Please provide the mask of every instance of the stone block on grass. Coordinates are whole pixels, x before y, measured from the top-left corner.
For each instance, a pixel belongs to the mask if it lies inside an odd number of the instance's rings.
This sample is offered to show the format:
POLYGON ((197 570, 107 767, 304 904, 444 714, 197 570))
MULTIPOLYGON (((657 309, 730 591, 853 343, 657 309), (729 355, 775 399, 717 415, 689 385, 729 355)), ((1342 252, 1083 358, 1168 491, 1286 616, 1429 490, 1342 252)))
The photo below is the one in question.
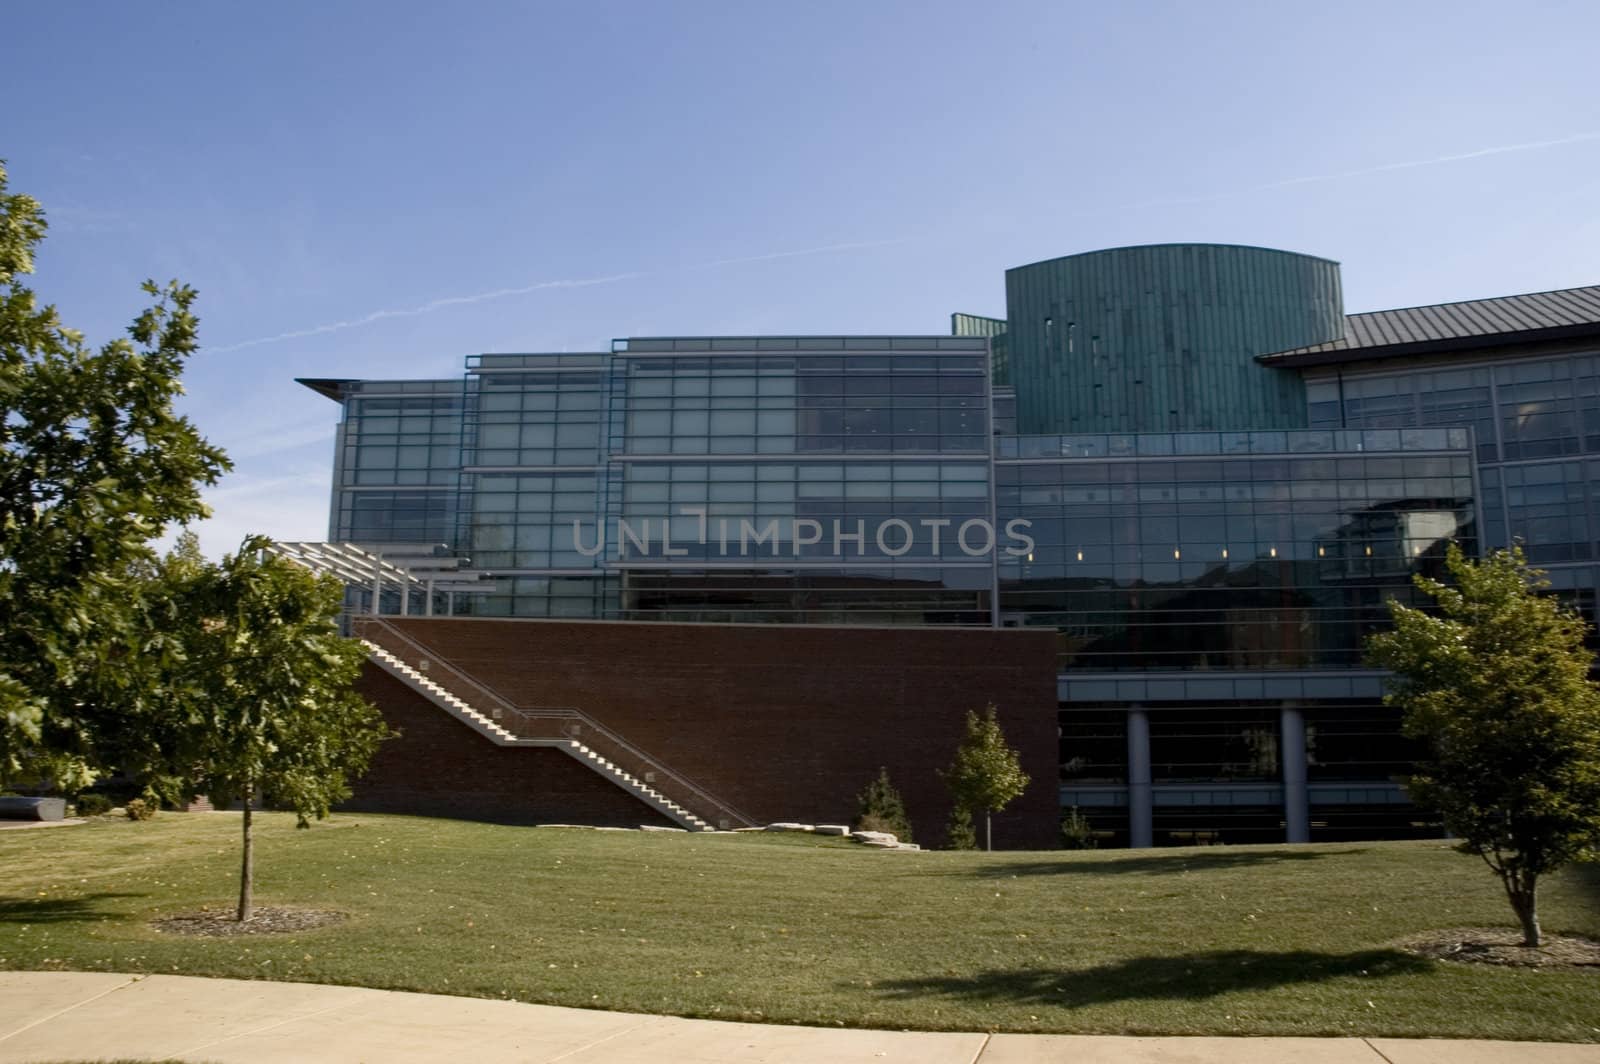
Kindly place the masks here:
POLYGON ((0 819, 9 819, 43 821, 59 821, 65 818, 66 803, 64 798, 12 796, 2 796, 0 800, 0 819))
POLYGON ((849 836, 856 841, 867 845, 891 847, 899 845, 899 839, 893 833, 870 831, 854 831, 849 836))

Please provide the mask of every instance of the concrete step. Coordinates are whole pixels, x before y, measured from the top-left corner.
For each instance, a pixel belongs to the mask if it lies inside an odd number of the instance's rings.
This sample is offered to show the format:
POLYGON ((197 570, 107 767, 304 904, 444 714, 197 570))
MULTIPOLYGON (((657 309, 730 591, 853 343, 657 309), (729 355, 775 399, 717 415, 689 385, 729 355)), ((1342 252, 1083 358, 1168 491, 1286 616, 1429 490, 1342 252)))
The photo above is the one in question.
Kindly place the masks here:
POLYGON ((511 740, 516 737, 507 729, 493 723, 489 717, 475 710, 472 706, 394 655, 368 642, 369 650, 382 660, 391 665, 402 674, 415 681, 418 687, 437 696, 437 700, 454 710, 456 715, 480 726, 480 730, 504 740, 511 740))

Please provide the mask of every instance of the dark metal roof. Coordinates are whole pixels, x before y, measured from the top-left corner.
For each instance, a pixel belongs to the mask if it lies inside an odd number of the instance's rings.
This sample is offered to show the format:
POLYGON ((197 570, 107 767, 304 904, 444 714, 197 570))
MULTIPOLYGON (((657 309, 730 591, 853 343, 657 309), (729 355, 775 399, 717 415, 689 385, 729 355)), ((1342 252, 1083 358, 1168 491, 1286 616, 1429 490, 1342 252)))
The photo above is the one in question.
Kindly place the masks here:
POLYGON ((1273 366, 1302 366, 1515 343, 1600 335, 1600 285, 1570 289, 1349 315, 1345 316, 1345 335, 1337 340, 1258 356, 1258 361, 1273 366))
POLYGON ((356 379, 314 378, 295 378, 296 382, 301 384, 320 394, 337 402, 343 402, 342 390, 345 385, 356 383, 356 379))

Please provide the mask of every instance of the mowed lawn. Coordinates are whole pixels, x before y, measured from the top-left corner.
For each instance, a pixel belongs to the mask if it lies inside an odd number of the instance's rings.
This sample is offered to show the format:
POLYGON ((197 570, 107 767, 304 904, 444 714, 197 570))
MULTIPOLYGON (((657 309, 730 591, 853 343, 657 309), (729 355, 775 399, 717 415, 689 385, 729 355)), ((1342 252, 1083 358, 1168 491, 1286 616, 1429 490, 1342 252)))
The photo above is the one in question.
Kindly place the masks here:
MULTIPOLYGON (((1397 1035, 1600 1041, 1600 970, 1537 971, 1421 960, 1392 947, 1394 940, 1422 929, 1512 923, 1497 883, 1480 863, 1435 842, 1123 852, 970 854, 881 852, 811 836, 667 834, 503 827, 443 820, 346 814, 299 832, 288 815, 263 815, 258 830, 258 902, 339 909, 351 917, 338 927, 284 936, 201 939, 161 935, 146 924, 153 916, 232 904, 237 866, 238 814, 164 814, 148 824, 105 819, 86 826, 0 832, 0 969, 111 970, 323 982, 701 1017, 895 1028, 1162 1034, 1397 1035)), ((1556 876, 1542 895, 1545 929, 1600 935, 1600 869, 1556 876)))

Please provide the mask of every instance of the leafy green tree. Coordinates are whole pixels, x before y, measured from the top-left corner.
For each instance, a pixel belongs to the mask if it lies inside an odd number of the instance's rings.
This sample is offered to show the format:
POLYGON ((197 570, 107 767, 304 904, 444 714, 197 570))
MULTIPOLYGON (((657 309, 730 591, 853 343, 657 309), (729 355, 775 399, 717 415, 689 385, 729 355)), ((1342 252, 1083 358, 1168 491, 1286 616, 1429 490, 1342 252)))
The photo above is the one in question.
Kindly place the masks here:
POLYGON ((182 664, 170 685, 162 719, 168 759, 168 785, 210 796, 218 805, 239 801, 244 805, 238 920, 249 920, 253 904, 253 804, 263 799, 296 812, 300 828, 328 815, 332 805, 350 795, 349 780, 365 771, 380 742, 391 734, 375 709, 352 689, 367 655, 358 641, 341 637, 338 628, 344 588, 333 576, 320 577, 266 550, 270 540, 254 536, 216 566, 181 550, 166 560, 160 577, 181 626, 182 664))
POLYGON ((1476 565, 1452 544, 1445 560, 1453 585, 1417 576, 1415 584, 1435 601, 1436 615, 1390 602, 1395 628, 1368 638, 1368 660, 1396 673, 1387 701, 1404 709, 1406 734, 1428 741, 1430 753, 1410 783, 1416 801, 1440 811, 1463 852, 1479 855, 1497 875, 1522 926, 1525 946, 1541 945, 1536 893, 1540 877, 1571 861, 1595 858, 1600 850, 1600 692, 1589 679, 1593 656, 1584 648, 1585 622, 1556 599, 1540 592, 1549 585, 1540 571, 1529 568, 1520 549, 1497 552, 1476 565))
POLYGON ((970 818, 981 811, 985 819, 985 849, 992 849, 992 813, 1001 811, 1024 792, 1030 778, 1021 770, 1018 752, 1008 745, 997 719, 997 708, 991 703, 983 716, 968 710, 965 734, 951 766, 943 774, 957 808, 965 811, 970 818))
POLYGON ((143 286, 155 303, 134 320, 127 337, 92 349, 20 280, 33 270, 34 254, 47 229, 43 211, 32 197, 8 193, 5 169, 0 170, 0 533, 0 777, 42 773, 71 789, 139 743, 165 647, 148 644, 135 569, 155 556, 149 542, 167 526, 205 516, 199 492, 229 467, 226 457, 173 410, 183 366, 196 349, 195 290, 175 283, 143 286))
POLYGON ((946 828, 946 847, 953 850, 975 850, 977 845, 970 809, 957 803, 952 809, 946 828))
POLYGON ((858 808, 855 823, 857 830, 883 831, 895 834, 901 842, 912 842, 912 829, 902 797, 890 780, 886 768, 880 768, 880 773, 858 796, 858 808))

